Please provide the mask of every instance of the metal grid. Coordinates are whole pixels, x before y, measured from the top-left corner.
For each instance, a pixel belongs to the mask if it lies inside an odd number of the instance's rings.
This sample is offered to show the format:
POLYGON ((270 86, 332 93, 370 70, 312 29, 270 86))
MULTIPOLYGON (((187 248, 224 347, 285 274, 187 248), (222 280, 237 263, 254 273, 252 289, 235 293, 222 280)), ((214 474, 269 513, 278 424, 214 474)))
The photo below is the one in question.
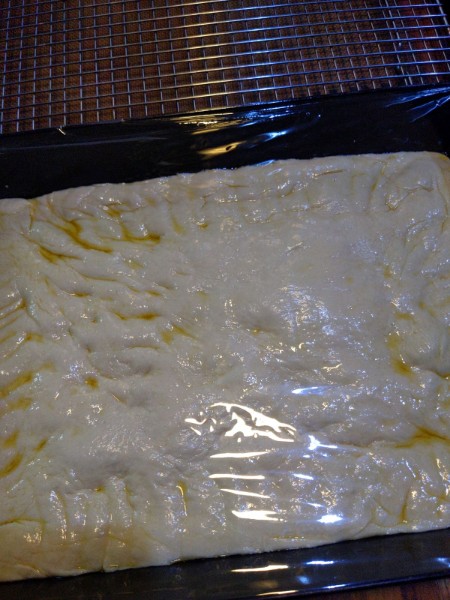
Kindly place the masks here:
POLYGON ((448 19, 439 0, 258 0, 251 2, 244 0, 193 1, 189 0, 87 0, 7 0, 0 5, 1 133, 50 127, 218 109, 328 94, 415 85, 450 83, 450 31, 448 19))

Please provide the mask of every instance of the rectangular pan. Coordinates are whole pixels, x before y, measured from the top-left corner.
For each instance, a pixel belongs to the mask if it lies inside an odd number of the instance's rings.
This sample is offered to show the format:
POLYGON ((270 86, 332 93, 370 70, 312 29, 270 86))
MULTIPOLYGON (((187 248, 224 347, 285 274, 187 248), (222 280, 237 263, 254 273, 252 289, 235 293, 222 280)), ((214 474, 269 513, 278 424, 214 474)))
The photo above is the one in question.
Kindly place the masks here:
MULTIPOLYGON (((189 114, 161 120, 144 120, 15 134, 0 138, 0 197, 34 197, 53 190, 93 183, 131 181, 210 168, 229 168, 286 158, 309 158, 326 155, 429 150, 450 154, 450 90, 450 86, 331 97, 299 102, 250 107, 224 112, 189 114)), ((320 592, 450 575, 450 530, 351 541, 310 549, 192 561, 164 567, 145 568, 106 574, 90 574, 72 578, 57 578, 0 584, 0 596, 13 600, 32 598, 36 600, 118 600, 169 599, 178 600, 229 600, 234 599, 298 597, 320 592)))

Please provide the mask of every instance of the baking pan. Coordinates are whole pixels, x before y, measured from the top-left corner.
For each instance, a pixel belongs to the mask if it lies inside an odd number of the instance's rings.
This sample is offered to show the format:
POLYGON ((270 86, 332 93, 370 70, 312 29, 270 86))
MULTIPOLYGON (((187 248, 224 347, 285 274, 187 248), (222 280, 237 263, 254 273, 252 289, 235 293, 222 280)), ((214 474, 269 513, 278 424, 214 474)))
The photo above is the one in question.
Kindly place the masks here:
MULTIPOLYGON (((309 158, 328 155, 419 150, 430 150, 450 154, 450 86, 323 97, 319 99, 198 114, 185 114, 170 118, 55 129, 7 135, 0 138, 0 188, 2 197, 33 197, 54 190, 93 183, 129 181, 208 168, 229 168, 286 158, 309 158)), ((450 530, 428 532, 344 542, 316 548, 184 562, 165 567, 146 568, 106 574, 98 573, 69 578, 55 578, 0 584, 0 596, 10 599, 30 598, 34 600, 141 599, 211 599, 288 598, 326 591, 450 575, 450 530)))

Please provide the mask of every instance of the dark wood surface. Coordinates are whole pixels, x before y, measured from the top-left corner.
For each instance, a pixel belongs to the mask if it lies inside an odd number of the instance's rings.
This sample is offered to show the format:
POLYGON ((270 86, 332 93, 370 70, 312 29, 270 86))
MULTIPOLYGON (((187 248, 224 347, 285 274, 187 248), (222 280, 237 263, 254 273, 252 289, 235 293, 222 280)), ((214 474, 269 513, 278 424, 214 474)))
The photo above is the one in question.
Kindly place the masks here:
POLYGON ((312 596, 310 600, 450 600, 450 578, 444 578, 425 581, 423 581, 392 586, 382 586, 358 590, 320 594, 312 596))
POLYGON ((92 0, 88 2, 35 0, 0 1, 0 64, 3 59, 0 95, 3 101, 0 117, 0 132, 9 133, 33 129, 173 114, 210 109, 214 110, 315 96, 417 85, 441 85, 450 83, 450 65, 445 20, 438 1, 396 0, 349 0, 345 2, 266 0, 247 2, 236 0, 189 0, 142 2, 131 0, 92 0))

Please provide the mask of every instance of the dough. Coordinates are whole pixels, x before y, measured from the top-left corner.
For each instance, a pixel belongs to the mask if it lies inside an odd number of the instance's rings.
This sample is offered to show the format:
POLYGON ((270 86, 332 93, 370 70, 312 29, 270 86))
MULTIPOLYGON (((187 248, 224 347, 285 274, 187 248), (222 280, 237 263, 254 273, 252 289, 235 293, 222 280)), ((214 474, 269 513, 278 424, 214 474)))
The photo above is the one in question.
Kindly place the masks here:
POLYGON ((449 422, 450 160, 427 152, 279 161, 230 171, 218 170, 122 185, 101 185, 58 192, 33 200, 3 200, 0 209, 0 549, 0 579, 7 580, 165 564, 175 560, 311 546, 367 536, 443 528, 450 526, 450 467, 449 422))

